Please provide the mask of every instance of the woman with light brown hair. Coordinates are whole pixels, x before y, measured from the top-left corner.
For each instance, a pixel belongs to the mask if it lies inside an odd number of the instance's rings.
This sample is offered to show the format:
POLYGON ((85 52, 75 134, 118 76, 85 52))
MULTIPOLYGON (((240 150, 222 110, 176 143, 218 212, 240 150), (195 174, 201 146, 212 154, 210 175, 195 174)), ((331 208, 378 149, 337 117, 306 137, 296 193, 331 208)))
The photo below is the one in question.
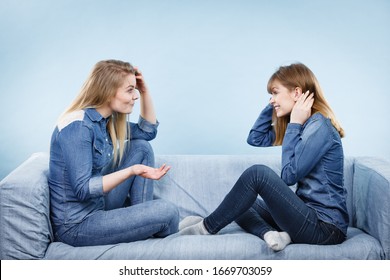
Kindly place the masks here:
POLYGON ((217 209, 205 218, 193 216, 186 217, 179 225, 181 234, 215 234, 231 222, 236 221, 242 228, 264 240, 269 247, 276 251, 284 249, 290 242, 313 244, 338 244, 345 241, 348 223, 348 216, 346 204, 346 190, 343 184, 343 168, 344 158, 341 138, 344 132, 325 98, 316 78, 310 69, 301 63, 282 66, 270 77, 267 88, 271 96, 269 103, 259 116, 249 134, 248 144, 262 147, 282 144, 282 152, 281 175, 277 174, 267 166, 255 165, 249 168, 243 173, 217 209), (296 192, 288 187, 296 183, 296 192))
POLYGON ((179 217, 177 207, 166 201, 153 199, 153 180, 158 180, 168 172, 170 167, 164 165, 158 168, 154 168, 154 154, 149 141, 156 137, 158 125, 150 93, 143 76, 140 71, 129 63, 117 60, 104 60, 96 64, 75 100, 60 118, 53 132, 50 146, 49 181, 51 204, 51 218, 55 239, 73 246, 85 246, 111 244, 145 239, 153 236, 162 237, 177 232, 179 217), (135 103, 140 98, 140 115, 138 123, 130 123, 127 119, 135 103))

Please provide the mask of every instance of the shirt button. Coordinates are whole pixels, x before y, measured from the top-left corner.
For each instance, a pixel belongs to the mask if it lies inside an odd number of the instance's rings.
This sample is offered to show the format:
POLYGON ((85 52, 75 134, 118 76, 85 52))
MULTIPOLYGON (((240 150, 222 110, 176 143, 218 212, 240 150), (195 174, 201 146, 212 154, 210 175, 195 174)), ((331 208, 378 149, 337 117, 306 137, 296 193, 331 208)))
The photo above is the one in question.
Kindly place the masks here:
POLYGON ((108 141, 107 137, 106 139, 105 139, 107 143, 108 141))
POLYGON ((111 155, 109 152, 108 156, 110 157, 111 155))

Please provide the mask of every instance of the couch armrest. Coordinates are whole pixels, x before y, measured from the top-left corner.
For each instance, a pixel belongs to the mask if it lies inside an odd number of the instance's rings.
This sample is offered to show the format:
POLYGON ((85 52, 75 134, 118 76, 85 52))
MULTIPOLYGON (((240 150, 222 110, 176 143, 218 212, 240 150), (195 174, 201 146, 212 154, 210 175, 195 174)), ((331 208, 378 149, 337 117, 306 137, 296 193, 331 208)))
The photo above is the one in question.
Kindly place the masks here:
POLYGON ((40 259, 44 257, 48 246, 52 239, 52 233, 50 221, 49 196, 49 189, 47 180, 49 156, 45 153, 36 153, 14 170, 5 178, 0 183, 0 259, 40 259))
POLYGON ((383 248, 386 259, 390 259, 390 172, 390 162, 383 159, 371 157, 359 157, 355 159, 354 169, 353 190, 353 204, 354 209, 353 224, 379 240, 383 248))

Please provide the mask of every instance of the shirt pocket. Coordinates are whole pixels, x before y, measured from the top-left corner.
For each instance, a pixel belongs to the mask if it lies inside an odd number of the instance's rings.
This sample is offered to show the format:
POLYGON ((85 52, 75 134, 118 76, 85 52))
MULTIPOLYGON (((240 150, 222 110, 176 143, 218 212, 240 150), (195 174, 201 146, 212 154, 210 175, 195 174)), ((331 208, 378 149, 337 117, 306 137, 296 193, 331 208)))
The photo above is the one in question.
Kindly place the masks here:
POLYGON ((109 147, 103 141, 95 140, 94 144, 93 145, 93 169, 95 170, 99 170, 106 166, 109 162, 110 161, 111 153, 109 147))

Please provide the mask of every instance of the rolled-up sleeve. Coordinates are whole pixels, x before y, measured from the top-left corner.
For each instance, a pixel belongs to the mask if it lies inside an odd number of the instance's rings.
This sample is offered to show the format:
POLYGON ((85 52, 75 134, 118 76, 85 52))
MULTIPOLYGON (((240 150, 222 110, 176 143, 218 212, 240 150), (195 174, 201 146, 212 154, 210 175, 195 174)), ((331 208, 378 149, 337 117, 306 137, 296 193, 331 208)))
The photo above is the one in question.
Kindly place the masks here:
POLYGON ((89 190, 91 197, 96 197, 103 196, 103 176, 101 175, 97 175, 99 176, 91 177, 91 179, 89 181, 89 190))
POLYGON ((273 107, 269 103, 262 111, 251 129, 247 138, 247 144, 258 147, 266 147, 271 146, 275 140, 275 133, 272 126, 272 121, 273 107))
POLYGON ((130 127, 130 139, 141 139, 149 141, 153 140, 156 137, 157 133, 157 129, 159 125, 160 124, 157 120, 155 125, 146 120, 141 116, 140 115, 138 122, 139 123, 133 123, 131 122, 129 123, 130 127))

